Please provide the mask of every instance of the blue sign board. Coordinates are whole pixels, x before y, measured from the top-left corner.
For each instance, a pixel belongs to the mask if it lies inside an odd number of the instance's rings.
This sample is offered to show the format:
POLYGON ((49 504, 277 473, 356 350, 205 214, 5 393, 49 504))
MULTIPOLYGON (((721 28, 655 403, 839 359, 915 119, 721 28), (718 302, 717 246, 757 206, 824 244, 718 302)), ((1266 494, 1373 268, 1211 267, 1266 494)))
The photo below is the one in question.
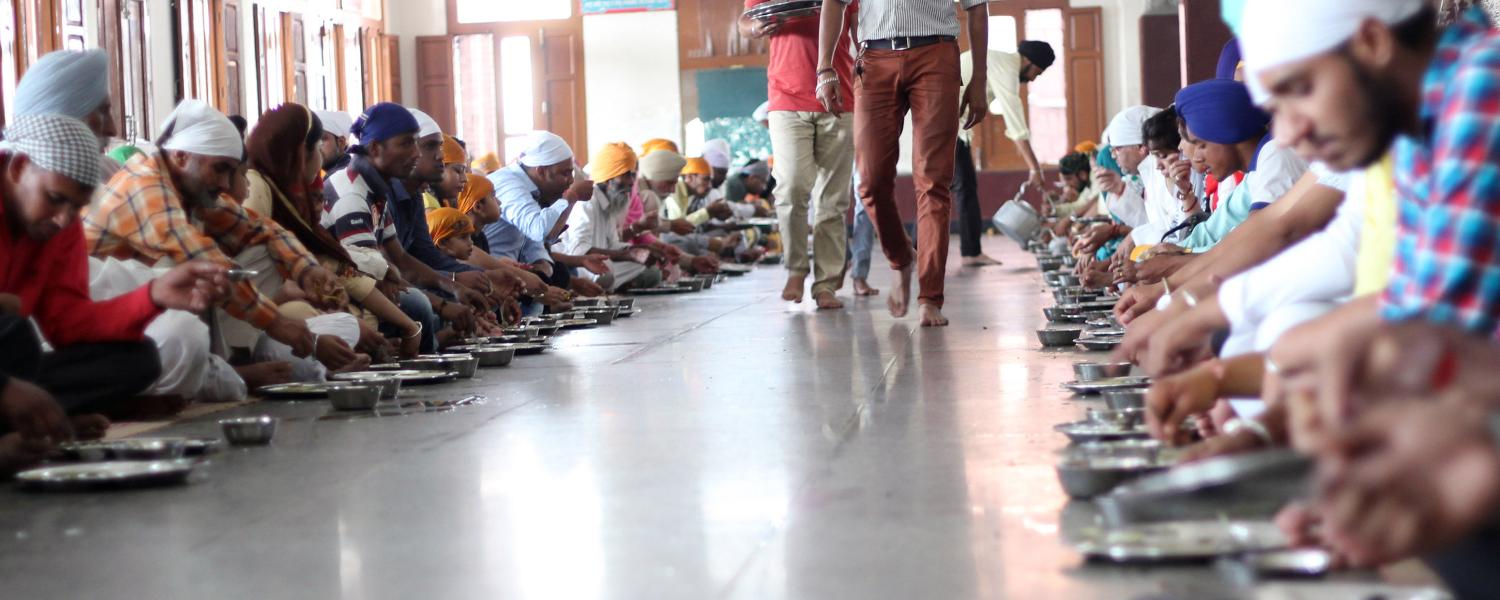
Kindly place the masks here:
POLYGON ((580 0, 582 14, 595 14, 646 11, 673 10, 674 6, 674 0, 580 0))

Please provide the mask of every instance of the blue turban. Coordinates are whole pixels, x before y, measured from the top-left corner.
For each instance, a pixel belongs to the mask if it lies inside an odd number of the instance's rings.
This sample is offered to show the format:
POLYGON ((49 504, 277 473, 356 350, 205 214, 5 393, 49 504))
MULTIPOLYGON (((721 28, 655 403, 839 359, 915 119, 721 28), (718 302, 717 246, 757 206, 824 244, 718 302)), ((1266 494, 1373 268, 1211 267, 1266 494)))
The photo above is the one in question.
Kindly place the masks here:
POLYGON ((1175 100, 1177 111, 1194 137, 1213 143, 1230 145, 1264 137, 1271 118, 1253 104, 1248 90, 1243 83, 1230 80, 1214 79, 1193 84, 1179 91, 1175 100))
POLYGON ((1216 79, 1222 79, 1233 80, 1238 67, 1242 60, 1241 53, 1237 39, 1232 38, 1226 44, 1221 51, 1216 70, 1216 79))
POLYGON ((1115 160, 1112 155, 1112 148, 1108 144, 1099 149, 1096 158, 1098 166, 1112 171, 1118 174, 1123 174, 1123 169, 1115 160))
POLYGON ((61 50, 46 54, 25 72, 16 89, 15 116, 39 115, 61 115, 81 120, 98 110, 108 99, 108 86, 109 80, 108 57, 104 50, 95 49, 83 51, 61 50))
POLYGON ((351 127, 351 133, 357 137, 361 145, 384 141, 405 133, 417 133, 420 129, 419 123, 409 110, 398 104, 383 102, 367 108, 351 127))

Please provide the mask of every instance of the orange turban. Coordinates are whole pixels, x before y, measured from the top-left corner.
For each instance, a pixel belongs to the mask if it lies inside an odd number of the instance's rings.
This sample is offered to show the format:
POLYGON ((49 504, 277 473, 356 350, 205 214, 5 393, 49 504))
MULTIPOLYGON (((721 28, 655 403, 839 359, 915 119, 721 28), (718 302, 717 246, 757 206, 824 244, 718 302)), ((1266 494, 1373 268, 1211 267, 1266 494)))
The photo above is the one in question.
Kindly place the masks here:
POLYGON ((495 171, 500 169, 502 165, 497 155, 493 152, 489 152, 472 162, 470 167, 480 173, 487 175, 495 171))
POLYGON ((467 175, 466 183, 458 198, 457 210, 462 213, 467 214, 475 209, 481 201, 493 194, 494 190, 493 183, 485 177, 471 173, 467 175))
POLYGON ((450 136, 444 135, 442 146, 442 161, 445 166, 455 164, 464 164, 466 162, 466 153, 461 145, 457 143, 456 139, 450 136))
POLYGON ((680 153, 679 149, 676 143, 670 140, 659 138, 654 138, 643 143, 640 155, 645 156, 651 154, 653 151, 662 149, 669 150, 674 153, 680 153))
POLYGON ((1094 154, 1098 151, 1097 145, 1091 141, 1085 141, 1075 146, 1074 151, 1080 153, 1092 156, 1094 154))
POLYGON ((682 171, 683 176, 692 174, 703 175, 712 175, 712 170, 710 164, 704 159, 700 157, 688 158, 686 165, 682 171))
POLYGON ((474 227, 472 222, 466 214, 454 208, 443 207, 430 211, 426 214, 430 235, 434 244, 440 243, 447 238, 455 236, 465 236, 474 234, 474 227))
POLYGON ((628 144, 621 142, 614 142, 605 145, 595 155, 590 164, 590 179, 596 183, 603 183, 635 170, 637 162, 637 156, 628 144))

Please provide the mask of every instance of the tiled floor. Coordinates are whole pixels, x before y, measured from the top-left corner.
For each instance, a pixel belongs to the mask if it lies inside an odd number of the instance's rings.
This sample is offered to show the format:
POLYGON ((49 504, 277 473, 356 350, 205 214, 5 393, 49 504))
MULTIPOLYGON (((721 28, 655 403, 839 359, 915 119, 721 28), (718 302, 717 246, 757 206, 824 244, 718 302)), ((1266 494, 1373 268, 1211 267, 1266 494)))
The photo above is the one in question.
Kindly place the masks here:
MULTIPOLYGON (((459 385, 412 390, 411 397, 484 393, 489 402, 448 412, 385 418, 323 418, 329 409, 317 403, 251 405, 169 427, 153 434, 216 435, 215 417, 264 412, 284 417, 273 447, 221 453, 188 487, 108 494, 42 495, 0 491, 0 596, 12 598, 759 598, 1125 598, 1164 592, 1205 599, 1217 585, 1204 567, 1145 570, 1083 565, 1059 537, 1066 502, 1053 473, 1054 452, 1066 442, 1051 426, 1081 417, 1084 408, 1059 389, 1077 353, 1040 351, 1033 333, 1049 300, 1030 256, 993 237, 989 245, 1008 265, 981 270, 953 270, 949 278, 950 329, 924 330, 885 314, 883 297, 824 314, 779 302, 780 268, 767 267, 701 294, 642 300, 646 313, 606 328, 565 334, 552 355, 524 358, 459 385)), ((1090 518, 1075 505, 1066 512, 1070 520, 1090 518)))

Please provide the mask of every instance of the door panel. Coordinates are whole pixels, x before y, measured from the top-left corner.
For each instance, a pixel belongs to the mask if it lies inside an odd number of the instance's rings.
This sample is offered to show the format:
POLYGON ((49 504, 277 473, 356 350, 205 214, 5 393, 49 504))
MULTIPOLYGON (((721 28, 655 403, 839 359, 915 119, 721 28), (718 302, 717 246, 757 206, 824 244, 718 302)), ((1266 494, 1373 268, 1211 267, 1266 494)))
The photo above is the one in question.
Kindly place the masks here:
POLYGON ((416 54, 418 74, 418 107, 429 114, 446 131, 455 131, 454 107, 453 50, 453 38, 449 36, 418 36, 416 40, 416 54))

